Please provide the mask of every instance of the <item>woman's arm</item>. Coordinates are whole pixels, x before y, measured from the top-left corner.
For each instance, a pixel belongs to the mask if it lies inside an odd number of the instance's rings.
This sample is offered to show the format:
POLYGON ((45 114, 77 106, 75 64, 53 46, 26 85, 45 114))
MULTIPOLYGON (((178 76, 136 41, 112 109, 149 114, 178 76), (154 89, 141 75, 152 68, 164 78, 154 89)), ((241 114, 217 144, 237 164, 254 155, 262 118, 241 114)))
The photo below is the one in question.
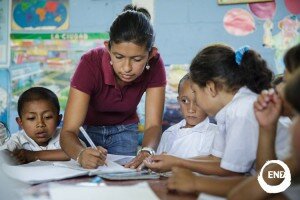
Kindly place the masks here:
POLYGON ((85 149, 79 140, 78 136, 79 132, 79 128, 84 122, 87 112, 90 99, 89 95, 76 89, 71 86, 68 100, 67 105, 65 112, 64 122, 60 138, 60 143, 62 148, 69 157, 76 160, 79 156, 78 162, 85 168, 95 168, 99 166, 104 164, 105 157, 101 151, 90 148, 85 149))
POLYGON ((87 111, 90 98, 90 96, 72 87, 70 89, 69 96, 65 112, 64 120, 63 121, 63 125, 60 138, 60 143, 62 148, 70 158, 72 158, 76 160, 78 153, 84 148, 82 144, 80 142, 78 136, 79 132, 79 128, 83 123, 86 116, 87 111))
MULTIPOLYGON (((165 87, 156 87, 154 88, 148 88, 146 91, 145 115, 145 125, 144 138, 142 144, 143 147, 149 147, 155 149, 156 149, 160 139, 161 135, 162 118, 164 105, 165 93, 165 87)), ((144 165, 138 166, 143 162, 144 159, 150 155, 148 152, 142 151, 135 159, 126 165, 124 166, 132 168, 136 168, 139 166, 140 170, 143 166, 144 165)))
POLYGON ((146 92, 145 116, 145 125, 144 138, 142 144, 143 147, 150 147, 154 149, 156 149, 158 145, 161 135, 162 129, 161 131, 162 124, 163 110, 164 106, 165 94, 165 87, 158 87, 154 88, 148 88, 146 92))

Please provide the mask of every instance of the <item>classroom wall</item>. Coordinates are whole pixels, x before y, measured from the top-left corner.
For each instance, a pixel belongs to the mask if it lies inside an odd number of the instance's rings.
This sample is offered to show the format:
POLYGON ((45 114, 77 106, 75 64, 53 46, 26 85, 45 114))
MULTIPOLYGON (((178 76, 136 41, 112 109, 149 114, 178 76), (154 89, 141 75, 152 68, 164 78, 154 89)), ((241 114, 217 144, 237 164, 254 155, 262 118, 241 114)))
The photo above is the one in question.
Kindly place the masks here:
MULTIPOLYGON (((262 54, 264 58, 268 61, 274 72, 278 73, 275 68, 274 56, 277 49, 263 47, 262 42, 264 32, 263 28, 264 20, 261 20, 254 16, 256 28, 254 32, 246 36, 233 36, 226 32, 223 26, 223 18, 226 12, 234 8, 242 8, 250 12, 249 5, 247 4, 218 5, 216 0, 131 0, 69 0, 69 11, 70 15, 69 28, 63 31, 55 31, 59 33, 78 33, 85 32, 89 33, 102 32, 108 32, 110 25, 126 4, 137 1, 140 6, 147 1, 146 7, 150 8, 150 12, 153 12, 152 16, 154 27, 156 34, 156 44, 163 58, 166 65, 177 64, 189 64, 198 51, 205 46, 209 44, 219 42, 226 43, 236 48, 247 44, 262 54)), ((278 22, 290 14, 285 6, 284 0, 276 0, 277 7, 275 15, 272 20, 274 24, 274 28, 271 34, 275 35, 279 33, 278 22)), ((25 31, 12 31, 12 33, 53 33, 53 31, 42 31, 44 30, 34 31, 27 30, 25 31)), ((16 126, 14 119, 14 115, 10 114, 11 125, 16 126)), ((12 128, 13 132, 17 127, 12 128)))
MULTIPOLYGON (((271 66, 274 66, 274 49, 266 48, 262 46, 263 28, 264 21, 255 17, 256 30, 252 33, 246 36, 234 36, 227 33, 223 26, 223 18, 227 11, 234 8, 242 8, 250 12, 248 4, 217 5, 217 0, 188 0, 184 1, 180 0, 155 0, 155 22, 154 24, 157 35, 156 40, 157 45, 164 59, 165 63, 169 64, 176 63, 190 63, 193 57, 200 49, 209 44, 219 42, 226 43, 236 48, 247 44, 262 54, 265 59, 269 62, 271 66)), ((283 0, 276 0, 276 14, 272 20, 274 24, 274 29, 271 33, 275 34, 279 32, 279 30, 277 26, 278 22, 286 16, 292 14, 287 11, 283 0)))
MULTIPOLYGON (((256 30, 252 33, 246 36, 234 36, 227 33, 223 26, 223 18, 227 11, 234 8, 241 8, 247 10, 251 13, 248 4, 217 5, 217 0, 153 0, 151 3, 154 10, 153 22, 156 33, 156 44, 166 64, 186 64, 190 63, 194 55, 203 47, 209 44, 219 42, 227 43, 235 48, 248 44, 262 54, 265 59, 270 63, 271 67, 274 66, 274 56, 275 50, 270 48, 266 48, 262 46, 263 28, 264 21, 255 17, 256 30)), ((69 0, 70 10, 70 26, 68 30, 57 32, 107 32, 113 20, 126 4, 133 2, 129 0, 69 0)), ((273 35, 280 33, 277 26, 278 22, 286 16, 291 14, 286 8, 283 0, 276 0, 276 13, 273 19, 274 26, 273 35)), ((12 33, 18 33, 23 31, 12 31, 12 33)), ((26 31, 27 34, 34 31, 26 31)), ((41 33, 50 31, 38 31, 41 33)), ((135 3, 139 0, 133 0, 135 3)))

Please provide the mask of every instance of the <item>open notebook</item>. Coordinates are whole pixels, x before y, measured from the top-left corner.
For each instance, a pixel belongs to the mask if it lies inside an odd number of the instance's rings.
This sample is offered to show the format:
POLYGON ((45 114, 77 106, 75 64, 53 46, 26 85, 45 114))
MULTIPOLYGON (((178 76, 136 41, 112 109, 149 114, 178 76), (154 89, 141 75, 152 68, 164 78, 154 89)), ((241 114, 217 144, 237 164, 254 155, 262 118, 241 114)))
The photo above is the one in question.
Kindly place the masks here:
POLYGON ((109 166, 101 166, 96 169, 85 169, 79 166, 74 160, 58 162, 41 161, 37 161, 27 164, 14 166, 3 163, 1 167, 2 167, 4 172, 8 175, 13 178, 27 183, 34 184, 56 180, 61 180, 63 179, 75 177, 87 175, 98 175, 108 173, 112 173, 131 172, 136 170, 130 169, 124 167, 116 162, 120 159, 123 159, 128 156, 117 156, 108 156, 106 161, 109 166))
POLYGON ((53 162, 53 164, 54 166, 59 167, 63 167, 81 171, 86 171, 88 175, 92 176, 93 175, 99 175, 107 173, 114 173, 131 172, 136 170, 134 169, 126 168, 119 164, 113 161, 108 160, 106 161, 107 165, 100 166, 96 169, 85 169, 80 166, 75 160, 69 160, 71 161, 53 162))

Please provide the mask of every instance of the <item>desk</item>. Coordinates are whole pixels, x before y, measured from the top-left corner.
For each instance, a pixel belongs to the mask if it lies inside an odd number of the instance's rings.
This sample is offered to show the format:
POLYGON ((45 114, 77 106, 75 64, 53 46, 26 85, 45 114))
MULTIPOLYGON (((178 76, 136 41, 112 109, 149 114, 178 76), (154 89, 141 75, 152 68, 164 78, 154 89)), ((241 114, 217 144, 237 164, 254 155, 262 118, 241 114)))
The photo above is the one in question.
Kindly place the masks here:
MULTIPOLYGON (((106 180, 104 181, 107 185, 112 186, 117 186, 133 185, 144 181, 148 182, 150 186, 155 193, 159 198, 159 199, 166 200, 193 200, 197 199, 197 195, 183 194, 168 192, 166 185, 167 183, 167 178, 160 178, 162 179, 150 180, 140 180, 118 181, 110 181, 106 180)), ((26 195, 36 197, 36 199, 48 199, 50 200, 47 190, 49 183, 42 183, 42 184, 31 186, 29 187, 26 195)), ((86 182, 90 181, 91 177, 85 176, 83 177, 82 177, 70 179, 58 181, 55 181, 55 183, 66 184, 74 184, 82 182, 86 182)), ((27 199, 31 199, 33 198, 29 198, 27 199)))

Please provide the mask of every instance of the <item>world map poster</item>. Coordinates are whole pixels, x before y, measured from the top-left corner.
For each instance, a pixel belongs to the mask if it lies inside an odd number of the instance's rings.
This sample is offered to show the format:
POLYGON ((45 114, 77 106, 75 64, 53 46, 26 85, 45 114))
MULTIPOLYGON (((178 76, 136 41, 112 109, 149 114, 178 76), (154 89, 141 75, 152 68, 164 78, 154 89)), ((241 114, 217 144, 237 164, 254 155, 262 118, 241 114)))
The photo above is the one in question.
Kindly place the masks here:
POLYGON ((12 0, 12 30, 64 30, 68 29, 69 25, 69 0, 12 0))

